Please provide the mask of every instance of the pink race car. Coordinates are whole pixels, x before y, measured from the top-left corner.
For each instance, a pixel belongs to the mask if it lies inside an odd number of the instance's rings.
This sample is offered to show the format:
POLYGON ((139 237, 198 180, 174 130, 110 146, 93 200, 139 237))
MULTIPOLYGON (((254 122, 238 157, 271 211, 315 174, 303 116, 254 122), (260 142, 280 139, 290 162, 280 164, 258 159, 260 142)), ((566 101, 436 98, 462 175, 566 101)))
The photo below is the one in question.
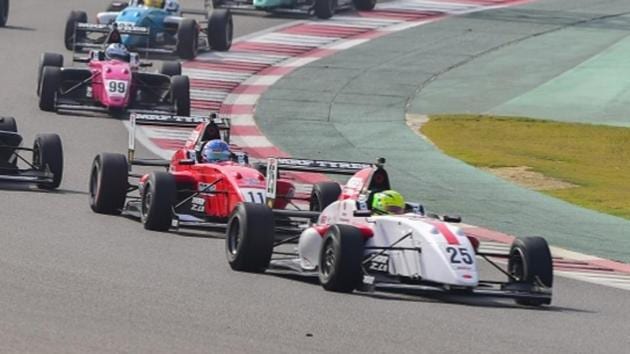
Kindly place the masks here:
MULTIPOLYGON (((87 63, 87 67, 63 67, 63 58, 62 54, 44 53, 40 59, 37 92, 39 99, 39 108, 45 111, 70 110, 84 110, 102 112, 118 115, 127 111, 146 113, 162 113, 190 116, 189 78, 181 75, 181 64, 177 62, 165 62, 159 72, 155 73, 144 72, 139 69, 153 64, 141 62, 137 53, 130 53, 120 41, 121 34, 141 35, 143 28, 126 28, 119 30, 114 27, 109 34, 108 44, 104 50, 90 50, 88 57, 73 57, 73 61, 87 63)), ((103 30, 100 27, 94 30, 103 30)))

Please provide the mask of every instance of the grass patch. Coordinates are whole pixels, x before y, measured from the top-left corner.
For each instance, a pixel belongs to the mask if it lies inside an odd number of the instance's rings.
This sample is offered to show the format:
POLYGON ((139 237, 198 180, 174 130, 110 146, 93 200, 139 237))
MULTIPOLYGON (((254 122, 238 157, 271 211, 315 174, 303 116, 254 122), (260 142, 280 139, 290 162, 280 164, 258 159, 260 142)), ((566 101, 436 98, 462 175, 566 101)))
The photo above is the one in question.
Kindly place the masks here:
POLYGON ((434 115, 420 128, 421 132, 447 154, 474 166, 488 168, 517 167, 527 166, 533 171, 556 180, 575 185, 571 188, 548 189, 541 192, 587 208, 630 219, 630 128, 625 128, 584 124, 565 123, 516 117, 501 117, 474 115, 434 115))

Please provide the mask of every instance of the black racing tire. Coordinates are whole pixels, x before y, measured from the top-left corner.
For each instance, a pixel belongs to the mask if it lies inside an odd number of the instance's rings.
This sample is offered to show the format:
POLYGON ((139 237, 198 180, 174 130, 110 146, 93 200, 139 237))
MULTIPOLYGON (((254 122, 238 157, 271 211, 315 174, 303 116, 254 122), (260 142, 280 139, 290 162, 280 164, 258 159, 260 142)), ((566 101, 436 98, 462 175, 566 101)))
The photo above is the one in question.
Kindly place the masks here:
MULTIPOLYGON (((9 147, 18 147, 22 139, 18 137, 17 141, 4 141, 5 139, 0 139, 0 145, 8 145, 8 147, 0 150, 0 167, 9 167, 13 168, 17 167, 17 157, 14 150, 9 147)), ((15 118, 11 117, 0 117, 0 132, 4 132, 17 133, 17 124, 15 118)))
POLYGON ((179 24, 177 31, 177 35, 176 52, 179 57, 183 59, 193 59, 196 57, 198 50, 198 40, 199 32, 197 23, 194 19, 188 18, 184 18, 179 24))
POLYGON ((173 76, 177 76, 182 74, 182 70, 181 63, 176 61, 166 61, 164 62, 163 62, 159 72, 164 75, 171 77, 173 76))
POLYGON ((218 51, 225 51, 229 50, 232 44, 233 34, 233 20, 231 11, 228 9, 214 9, 211 14, 208 23, 207 31, 208 43, 211 49, 218 51))
MULTIPOLYGON (((508 272, 513 278, 513 282, 531 285, 543 285, 549 288, 553 287, 553 263, 551 253, 548 244, 543 237, 532 237, 518 238, 514 240, 511 246, 508 261, 508 272)), ((517 299, 516 302, 521 305, 538 306, 545 304, 549 304, 550 300, 517 299)))
POLYGON ((314 12, 316 17, 320 19, 327 19, 331 18, 334 14, 337 6, 337 0, 315 0, 314 12))
POLYGON ((43 72, 44 67, 48 66, 52 67, 56 67, 60 68, 63 67, 64 59, 63 55, 55 53, 43 53, 40 58, 38 69, 37 90, 37 95, 40 96, 41 88, 41 84, 43 72))
POLYGON ((39 183, 36 185, 42 189, 46 189, 50 190, 58 188, 61 183, 63 175, 63 151, 61 139, 58 134, 38 134, 35 139, 33 146, 33 165, 42 172, 49 171, 53 174, 53 182, 39 183))
POLYGON ((319 279, 324 289, 330 291, 350 293, 361 284, 363 273, 362 268, 362 264, 364 256, 364 241, 361 232, 356 228, 349 225, 338 224, 331 226, 324 237, 319 258, 319 279))
POLYGON ((45 111, 54 112, 56 109, 56 100, 57 94, 61 84, 61 68, 55 67, 44 67, 42 73, 41 83, 40 87, 39 106, 41 110, 45 111))
POLYGON ((356 9, 362 11, 369 11, 373 10, 375 6, 377 1, 375 0, 353 0, 353 3, 356 9))
POLYGON ((190 84, 188 76, 171 76, 171 100, 178 116, 190 116, 191 107, 190 98, 190 84))
POLYGON ((9 12, 9 0, 0 0, 0 27, 5 27, 6 24, 8 20, 9 12))
POLYGON ((269 265, 273 251, 275 225, 273 212, 267 205, 248 203, 240 203, 232 213, 229 219, 226 231, 226 254, 229 265, 233 270, 249 272, 263 272, 269 265))
POLYGON ((338 199, 341 193, 341 188, 339 184, 335 182, 321 182, 314 185, 313 186, 311 193, 309 205, 309 210, 314 211, 321 212, 328 206, 334 202, 338 199))
POLYGON ((87 13, 83 11, 71 11, 67 19, 65 28, 64 37, 64 43, 67 50, 74 50, 74 41, 78 42, 85 38, 83 34, 77 34, 77 37, 75 39, 75 30, 77 23, 87 23, 88 20, 87 13))
POLYGON ((176 182, 174 176, 165 171, 157 171, 151 173, 144 186, 141 198, 142 203, 141 212, 141 219, 145 229, 156 231, 168 231, 172 224, 173 213, 172 209, 176 199, 176 182))
POLYGON ((123 1, 112 1, 108 6, 106 10, 108 12, 119 12, 123 10, 128 7, 128 3, 123 1))
POLYGON ((101 153, 94 158, 91 169, 89 185, 89 201, 91 209, 96 213, 113 215, 117 215, 121 213, 126 199, 127 192, 129 187, 128 180, 128 164, 127 159, 123 154, 105 153, 101 153))
POLYGON ((0 131, 4 131, 8 132, 17 133, 17 124, 15 118, 11 117, 0 117, 0 131))

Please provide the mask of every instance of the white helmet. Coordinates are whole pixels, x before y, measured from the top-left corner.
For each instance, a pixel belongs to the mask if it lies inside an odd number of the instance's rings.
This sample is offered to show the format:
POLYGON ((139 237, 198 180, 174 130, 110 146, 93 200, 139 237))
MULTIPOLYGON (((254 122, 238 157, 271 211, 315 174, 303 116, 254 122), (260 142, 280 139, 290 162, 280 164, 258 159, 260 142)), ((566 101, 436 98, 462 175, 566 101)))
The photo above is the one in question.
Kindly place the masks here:
POLYGON ((180 5, 178 1, 179 0, 166 0, 165 4, 164 9, 165 10, 169 12, 176 13, 180 11, 180 5))

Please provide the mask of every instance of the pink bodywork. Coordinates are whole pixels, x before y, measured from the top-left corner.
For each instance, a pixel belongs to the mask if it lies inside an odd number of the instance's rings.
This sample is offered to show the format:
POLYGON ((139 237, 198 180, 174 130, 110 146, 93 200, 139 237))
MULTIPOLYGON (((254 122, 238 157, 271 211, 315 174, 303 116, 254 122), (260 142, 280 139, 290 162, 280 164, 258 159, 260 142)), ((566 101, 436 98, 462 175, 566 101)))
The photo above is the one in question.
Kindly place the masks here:
POLYGON ((93 99, 99 102, 108 109, 123 109, 127 107, 131 99, 130 94, 134 89, 132 79, 132 69, 130 64, 126 62, 118 60, 101 61, 95 60, 91 60, 88 65, 93 77, 92 82, 92 93, 93 99))

